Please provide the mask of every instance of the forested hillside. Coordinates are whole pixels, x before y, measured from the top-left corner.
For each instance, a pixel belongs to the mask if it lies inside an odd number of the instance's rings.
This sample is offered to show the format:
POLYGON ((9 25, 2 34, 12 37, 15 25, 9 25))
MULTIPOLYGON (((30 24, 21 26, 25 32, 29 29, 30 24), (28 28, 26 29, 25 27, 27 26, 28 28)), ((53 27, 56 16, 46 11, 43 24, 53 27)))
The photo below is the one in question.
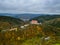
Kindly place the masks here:
POLYGON ((60 15, 43 15, 30 19, 30 21, 33 20, 39 20, 37 21, 42 22, 50 20, 57 18, 60 18, 60 15))
POLYGON ((24 21, 20 20, 20 19, 8 16, 0 16, 0 29, 8 29, 12 27, 19 26, 23 25, 24 23, 24 21))
MULTIPOLYGON (((59 16, 56 15, 57 17, 54 16, 52 17, 51 16, 43 16, 43 17, 41 17, 42 19, 39 19, 40 22, 42 20, 43 22, 41 22, 41 24, 31 24, 31 23, 26 23, 26 22, 25 23, 19 19, 16 18, 8 17, 5 18, 5 16, 0 18, 2 20, 0 21, 0 45, 60 45, 60 19, 59 16), (10 27, 13 27, 13 28, 9 29, 10 27), (48 19, 48 17, 50 18, 48 19), (7 28, 8 30, 6 30, 7 28), (15 29, 14 29, 15 26, 15 29), (42 19, 44 19, 42 20, 42 19), (21 28, 21 27, 23 27, 21 28), (45 17, 45 18, 44 18, 45 17), (44 21, 43 20, 44 20, 44 21), (16 25, 17 25, 17 26, 16 25), (17 28, 17 29, 16 29, 17 28), (3 30, 2 29, 3 29, 3 30), (6 30, 6 31, 5 31, 6 30)), ((37 20, 38 21, 38 20, 37 20)), ((29 21, 28 21, 29 22, 29 21)), ((38 23, 39 23, 39 22, 38 23)))

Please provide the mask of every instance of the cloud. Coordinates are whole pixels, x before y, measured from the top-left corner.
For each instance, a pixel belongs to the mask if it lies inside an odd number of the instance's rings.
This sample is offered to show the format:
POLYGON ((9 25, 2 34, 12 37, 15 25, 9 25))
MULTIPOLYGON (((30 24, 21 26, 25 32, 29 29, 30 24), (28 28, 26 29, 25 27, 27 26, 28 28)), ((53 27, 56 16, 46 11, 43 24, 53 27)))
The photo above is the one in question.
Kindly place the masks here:
POLYGON ((5 13, 3 12, 12 13, 60 13, 60 0, 0 0, 0 12, 5 13))

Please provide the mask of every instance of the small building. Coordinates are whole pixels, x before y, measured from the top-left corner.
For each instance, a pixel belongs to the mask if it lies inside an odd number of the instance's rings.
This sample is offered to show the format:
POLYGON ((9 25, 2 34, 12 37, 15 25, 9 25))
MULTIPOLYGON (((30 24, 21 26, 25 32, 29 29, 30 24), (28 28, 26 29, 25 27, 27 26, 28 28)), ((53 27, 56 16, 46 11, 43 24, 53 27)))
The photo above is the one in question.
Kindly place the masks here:
POLYGON ((33 20, 29 23, 34 24, 38 24, 38 21, 37 20, 33 20))
POLYGON ((17 31, 17 28, 12 28, 8 31, 13 31, 13 30, 17 31))
POLYGON ((28 24, 23 25, 26 27, 30 25, 28 24))
POLYGON ((23 26, 19 27, 22 28, 26 28, 23 26))
POLYGON ((42 25, 41 21, 39 24, 42 25))

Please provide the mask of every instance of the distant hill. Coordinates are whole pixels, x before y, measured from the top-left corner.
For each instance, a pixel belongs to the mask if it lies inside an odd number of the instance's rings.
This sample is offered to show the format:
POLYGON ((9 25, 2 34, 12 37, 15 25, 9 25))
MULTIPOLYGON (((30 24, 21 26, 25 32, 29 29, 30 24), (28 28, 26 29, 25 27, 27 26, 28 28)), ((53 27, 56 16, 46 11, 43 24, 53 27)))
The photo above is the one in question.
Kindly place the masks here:
POLYGON ((5 29, 15 26, 20 26, 24 24, 25 23, 21 20, 20 19, 8 16, 0 16, 0 28, 4 28, 5 29))
POLYGON ((1 15, 4 16, 11 16, 17 18, 29 19, 36 17, 42 15, 40 14, 31 14, 29 13, 25 14, 27 13, 21 14, 16 14, 4 13, 0 13, 0 17, 1 15))
POLYGON ((57 18, 60 18, 60 15, 43 15, 30 19, 30 22, 32 20, 36 20, 40 22, 44 22, 50 20, 57 18))

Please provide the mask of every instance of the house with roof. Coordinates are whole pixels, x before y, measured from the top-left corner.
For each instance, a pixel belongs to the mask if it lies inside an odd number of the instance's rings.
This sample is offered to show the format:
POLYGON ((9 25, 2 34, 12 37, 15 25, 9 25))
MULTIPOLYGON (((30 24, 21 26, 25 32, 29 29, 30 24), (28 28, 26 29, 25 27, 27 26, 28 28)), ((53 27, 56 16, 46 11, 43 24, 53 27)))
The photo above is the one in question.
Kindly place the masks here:
POLYGON ((30 21, 30 24, 40 24, 41 25, 43 23, 36 21, 38 20, 34 20, 30 21))
POLYGON ((37 20, 33 20, 29 23, 32 24, 38 24, 38 21, 37 20))

